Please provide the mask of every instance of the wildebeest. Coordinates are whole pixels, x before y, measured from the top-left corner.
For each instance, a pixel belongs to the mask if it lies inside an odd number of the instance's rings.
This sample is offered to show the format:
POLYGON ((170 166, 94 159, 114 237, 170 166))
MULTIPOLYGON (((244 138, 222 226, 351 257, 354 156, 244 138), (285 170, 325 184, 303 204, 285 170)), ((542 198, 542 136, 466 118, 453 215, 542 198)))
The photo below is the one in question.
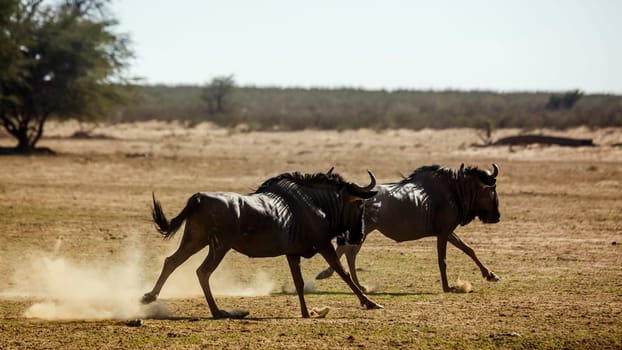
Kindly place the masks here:
POLYGON ((159 202, 153 197, 152 216, 159 232, 166 238, 172 237, 185 220, 184 234, 178 250, 165 260, 162 271, 152 291, 145 294, 142 299, 143 303, 155 301, 168 276, 181 264, 209 244, 209 254, 196 272, 213 318, 244 317, 248 312, 234 314, 218 308, 210 290, 209 278, 229 250, 233 249, 250 257, 271 257, 286 255, 299 299, 303 317, 309 317, 303 293, 304 283, 300 268, 300 257, 310 258, 319 252, 328 263, 354 291, 362 305, 369 309, 383 307, 369 299, 353 282, 340 263, 331 240, 338 236, 353 244, 361 243, 363 235, 364 200, 374 196, 376 181, 372 172, 368 171, 372 183, 364 187, 345 181, 340 175, 331 173, 302 174, 297 172, 281 174, 266 181, 252 194, 246 195, 228 192, 205 192, 192 195, 181 212, 170 221, 166 218, 159 202))
MULTIPOLYGON (((484 278, 490 281, 499 281, 499 277, 480 262, 473 249, 458 236, 454 231, 458 225, 467 225, 477 216, 483 223, 497 223, 500 219, 496 186, 496 177, 499 171, 497 164, 492 164, 493 173, 473 167, 465 168, 463 163, 458 170, 441 167, 437 165, 420 167, 399 182, 379 185, 377 195, 365 202, 365 235, 375 230, 398 242, 414 240, 430 236, 437 236, 437 251, 443 291, 448 292, 453 290, 448 283, 446 273, 446 249, 448 241, 465 253, 478 265, 484 278)), ((337 251, 339 258, 345 252, 352 279, 360 287, 356 271, 355 261, 361 245, 342 245, 338 246, 337 251)), ((317 275, 317 279, 327 278, 332 275, 333 269, 329 267, 317 275)))

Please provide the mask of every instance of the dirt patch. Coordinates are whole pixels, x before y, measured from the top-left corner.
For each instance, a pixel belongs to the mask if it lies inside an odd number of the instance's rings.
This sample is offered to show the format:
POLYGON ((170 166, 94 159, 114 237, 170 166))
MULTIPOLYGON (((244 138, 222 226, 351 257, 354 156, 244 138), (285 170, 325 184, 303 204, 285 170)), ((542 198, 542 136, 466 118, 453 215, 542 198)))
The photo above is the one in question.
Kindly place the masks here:
MULTIPOLYGON (((54 157, 1 156, 0 161, 0 229, 4 238, 0 250, 0 286, 0 348, 245 348, 456 348, 618 348, 622 346, 622 251, 616 242, 622 241, 622 148, 609 146, 622 142, 622 129, 589 130, 583 128, 546 134, 595 140, 596 147, 569 149, 553 146, 473 148, 468 145, 480 142, 474 130, 369 131, 238 132, 203 123, 189 129, 178 123, 149 122, 89 127, 98 138, 70 138, 80 127, 72 123, 50 124, 40 145, 58 152, 54 157), (433 238, 397 244, 377 233, 370 234, 357 260, 362 284, 375 287, 369 297, 386 307, 382 310, 363 310, 345 284, 336 277, 314 282, 306 299, 310 309, 331 310, 323 318, 301 319, 297 296, 284 292, 293 285, 285 257, 253 260, 231 251, 213 278, 221 308, 248 310, 251 314, 242 320, 212 320, 194 272, 207 253, 202 251, 175 272, 163 290, 162 299, 150 310, 140 309, 139 298, 150 289, 160 271, 164 258, 177 248, 178 240, 162 241, 150 221, 151 192, 155 192, 171 213, 181 209, 189 195, 199 191, 251 191, 267 178, 284 171, 326 171, 331 167, 350 180, 365 183, 368 179, 365 169, 372 169, 381 182, 393 181, 424 164, 489 166, 493 162, 499 164, 498 189, 502 215, 500 224, 486 225, 477 222, 457 229, 461 236, 502 280, 495 283, 485 282, 470 258, 450 247, 447 258, 449 281, 468 283, 471 293, 442 294, 433 238)), ((320 256, 302 262, 304 278, 309 281, 326 266, 320 256)), ((493 138, 515 134, 517 130, 498 130, 493 138)), ((0 136, 0 146, 12 146, 12 139, 0 136)))

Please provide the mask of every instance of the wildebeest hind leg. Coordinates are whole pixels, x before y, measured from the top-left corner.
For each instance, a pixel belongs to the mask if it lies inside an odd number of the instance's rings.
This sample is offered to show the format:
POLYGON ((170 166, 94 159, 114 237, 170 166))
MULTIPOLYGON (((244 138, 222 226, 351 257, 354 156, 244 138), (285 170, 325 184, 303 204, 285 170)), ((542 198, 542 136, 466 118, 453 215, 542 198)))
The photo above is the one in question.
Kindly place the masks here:
POLYGON ((204 245, 185 243, 183 240, 180 247, 170 256, 165 259, 162 271, 152 291, 144 294, 141 301, 146 304, 156 300, 164 284, 172 272, 194 254, 204 247, 204 245))
POLYGON ((368 309, 382 309, 383 306, 374 302, 367 297, 359 288, 345 271, 339 260, 335 251, 332 245, 328 243, 328 246, 318 247, 318 252, 322 255, 332 269, 333 268, 337 273, 344 280, 359 299, 360 303, 368 309))
POLYGON ((234 312, 229 312, 219 309, 214 300, 209 283, 210 276, 222 260, 229 249, 219 246, 210 245, 210 247, 208 255, 196 272, 201 286, 213 317, 216 318, 242 318, 249 314, 247 311, 237 310, 234 312))
POLYGON ((304 281, 301 273, 300 266, 300 256, 287 255, 287 259, 289 264, 290 269, 294 282, 295 287, 298 295, 301 308, 302 316, 304 318, 309 318, 310 316, 306 304, 304 297, 304 281))
POLYGON ((476 264, 479 268, 484 278, 485 278, 489 281, 499 281, 501 278, 489 269, 479 260, 474 251, 466 242, 462 241, 460 237, 453 231, 449 237, 449 241, 455 246, 470 257, 476 264))

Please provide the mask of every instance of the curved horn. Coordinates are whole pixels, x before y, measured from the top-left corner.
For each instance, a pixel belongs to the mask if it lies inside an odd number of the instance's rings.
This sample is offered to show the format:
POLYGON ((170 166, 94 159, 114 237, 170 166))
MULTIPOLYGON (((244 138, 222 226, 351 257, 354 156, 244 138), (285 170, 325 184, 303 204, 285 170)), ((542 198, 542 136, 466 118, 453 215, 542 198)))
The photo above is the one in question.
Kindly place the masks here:
POLYGON ((376 179, 373 173, 369 170, 367 170, 368 173, 371 179, 371 180, 370 184, 364 187, 362 187, 354 183, 351 183, 352 187, 356 190, 362 192, 368 192, 375 188, 376 184, 376 179))
POLYGON ((494 178, 498 175, 499 169, 497 165, 498 164, 492 163, 493 170, 491 174, 489 175, 493 178, 494 178))

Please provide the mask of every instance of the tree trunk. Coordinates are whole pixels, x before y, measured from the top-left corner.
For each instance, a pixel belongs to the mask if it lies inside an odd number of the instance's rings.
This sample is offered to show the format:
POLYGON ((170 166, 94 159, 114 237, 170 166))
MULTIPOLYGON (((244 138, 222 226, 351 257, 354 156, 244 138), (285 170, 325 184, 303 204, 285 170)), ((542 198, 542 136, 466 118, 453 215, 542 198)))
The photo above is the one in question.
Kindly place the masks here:
POLYGON ((22 125, 16 131, 13 135, 18 141, 16 148, 16 152, 21 153, 28 153, 35 149, 33 143, 32 145, 28 133, 28 128, 22 125))
POLYGON ((54 152, 48 148, 37 149, 36 145, 42 135, 44 126, 47 116, 42 116, 38 118, 10 120, 7 116, 3 116, 2 121, 5 128, 17 141, 17 144, 12 151, 6 149, 1 153, 18 154, 30 154, 35 153, 50 154, 54 154, 54 152))

